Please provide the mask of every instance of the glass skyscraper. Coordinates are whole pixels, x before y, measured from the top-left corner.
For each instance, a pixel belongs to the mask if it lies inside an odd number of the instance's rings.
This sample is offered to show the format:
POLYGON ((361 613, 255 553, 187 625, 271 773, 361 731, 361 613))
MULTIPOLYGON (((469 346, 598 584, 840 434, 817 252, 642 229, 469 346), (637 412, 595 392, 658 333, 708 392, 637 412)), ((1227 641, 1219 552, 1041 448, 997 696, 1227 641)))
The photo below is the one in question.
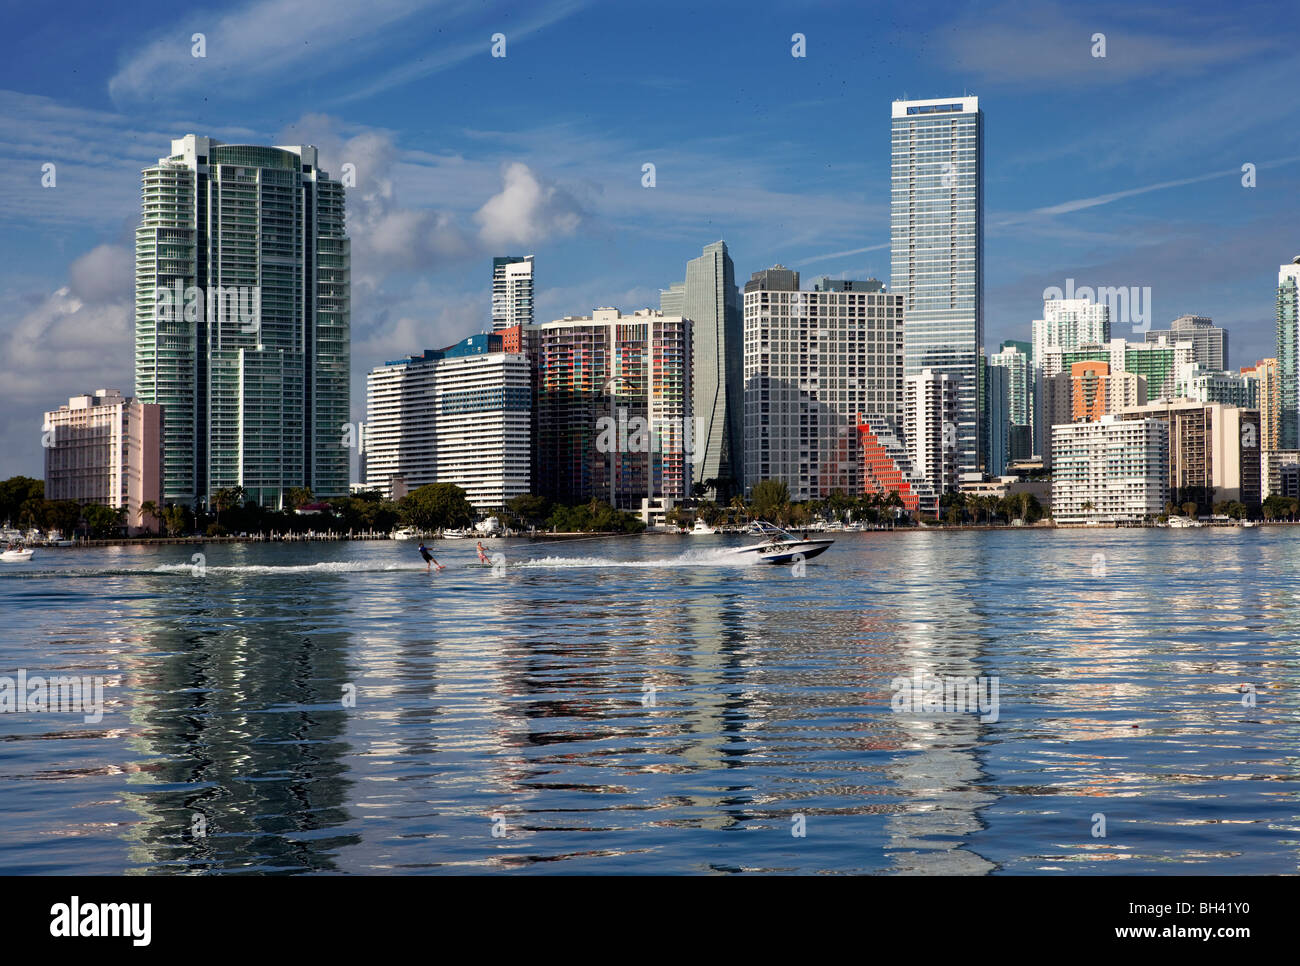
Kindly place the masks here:
POLYGON ((983 193, 982 116, 976 96, 893 102, 892 111, 891 190, 891 290, 905 298, 904 363, 908 377, 929 370, 959 379, 956 412, 957 468, 959 475, 977 475, 984 462, 982 432, 979 353, 983 343, 982 286, 983 193))
POLYGON ((703 447, 702 457, 693 465, 693 483, 701 484, 708 480, 730 481, 722 484, 720 496, 743 491, 744 382, 744 322, 739 292, 734 280, 734 266, 723 240, 704 247, 702 256, 687 262, 686 280, 661 291, 661 311, 670 316, 679 315, 693 321, 693 411, 704 435, 696 444, 703 447))
POLYGON ((237 487, 263 506, 282 507, 287 488, 306 487, 322 497, 348 494, 349 456, 345 426, 350 418, 350 244, 344 230, 345 189, 318 169, 316 148, 230 145, 191 134, 173 141, 170 154, 142 172, 142 219, 136 233, 135 392, 142 402, 160 404, 164 411, 164 502, 207 507, 218 489, 237 487))
POLYGON ((1280 266, 1276 303, 1277 359, 1279 394, 1278 444, 1282 450, 1300 449, 1300 255, 1292 263, 1280 266))

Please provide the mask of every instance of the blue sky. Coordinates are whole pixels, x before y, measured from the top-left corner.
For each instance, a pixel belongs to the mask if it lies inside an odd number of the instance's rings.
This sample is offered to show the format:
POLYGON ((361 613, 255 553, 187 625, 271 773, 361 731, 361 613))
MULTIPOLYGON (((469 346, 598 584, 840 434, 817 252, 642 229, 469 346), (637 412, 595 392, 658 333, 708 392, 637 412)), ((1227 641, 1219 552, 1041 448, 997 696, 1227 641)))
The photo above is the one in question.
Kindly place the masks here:
POLYGON ((1150 285, 1156 328, 1182 313, 1208 314, 1230 329, 1233 366, 1273 354, 1273 299, 1278 265, 1300 253, 1300 26, 1287 3, 1180 4, 1177 10, 1131 3, 839 3, 407 2, 392 0, 246 0, 193 8, 124 4, 8 5, 0 87, 0 474, 41 475, 40 414, 78 391, 132 387, 132 240, 139 207, 139 170, 168 152, 171 138, 194 132, 233 142, 317 143, 331 175, 349 161, 358 173, 347 203, 354 250, 353 338, 354 416, 364 417, 364 372, 385 359, 449 343, 488 324, 491 255, 536 253, 539 320, 615 305, 627 310, 652 304, 707 242, 726 238, 741 279, 778 261, 805 274, 888 277, 889 115, 894 98, 979 94, 985 115, 985 344, 1027 337, 1048 285, 1150 285), (506 34, 506 58, 491 57, 491 36, 506 34), (806 35, 806 58, 791 57, 793 33, 806 35), (1242 187, 1242 164, 1256 164, 1256 188, 1242 187), (193 33, 205 34, 206 58, 191 56, 193 33), (656 165, 656 187, 641 186, 643 163, 656 165), (1096 32, 1106 34, 1106 58, 1090 55, 1096 32), (41 187, 43 164, 55 164, 56 187, 41 187))

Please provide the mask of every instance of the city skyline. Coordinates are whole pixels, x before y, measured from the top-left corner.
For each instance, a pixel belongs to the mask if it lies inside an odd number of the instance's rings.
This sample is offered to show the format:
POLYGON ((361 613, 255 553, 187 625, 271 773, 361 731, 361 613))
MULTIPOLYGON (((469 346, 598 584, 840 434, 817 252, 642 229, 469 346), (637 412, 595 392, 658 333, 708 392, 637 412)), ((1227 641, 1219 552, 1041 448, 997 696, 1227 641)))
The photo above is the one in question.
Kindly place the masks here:
MULTIPOLYGON (((835 8, 792 14, 788 26, 708 21, 684 41, 678 70, 617 80, 584 117, 560 96, 611 55, 609 12, 581 4, 552 5, 524 19, 502 7, 475 14, 431 4, 417 24, 399 11, 351 13, 341 4, 313 27, 288 27, 280 3, 229 4, 226 13, 157 24, 129 11, 97 12, 102 50, 80 49, 75 81, 18 53, 2 70, 0 161, 30 174, 0 187, 7 223, 0 337, 8 364, 3 473, 39 474, 38 415, 59 399, 104 384, 132 392, 130 257, 141 170, 158 158, 156 143, 195 132, 231 142, 319 144, 323 168, 337 178, 353 163, 357 185, 347 190, 355 259, 351 420, 363 418, 365 372, 382 360, 454 342, 491 326, 484 286, 485 260, 507 252, 535 253, 546 267, 536 298, 539 322, 609 304, 627 311, 656 304, 656 292, 681 278, 681 262, 725 237, 740 278, 779 261, 810 275, 889 278, 889 111, 898 98, 976 92, 991 121, 986 139, 985 348, 1027 335, 1045 287, 1064 284, 1151 285, 1154 327, 1188 314, 1205 314, 1232 332, 1237 366, 1273 356, 1276 272, 1300 247, 1287 216, 1297 183, 1300 138, 1242 91, 1289 81, 1295 68, 1258 54, 1286 47, 1288 27, 1257 18, 1218 19, 1207 7, 1183 20, 1061 4, 1018 19, 1003 7, 966 20, 959 40, 925 32, 882 51, 878 68, 846 93, 841 82, 860 73, 865 52, 831 30, 835 8), (304 72, 269 104, 252 81, 260 70, 238 40, 241 23, 305 30, 314 51, 341 54, 346 69, 330 66, 328 89, 310 89, 317 65, 257 48, 279 71, 288 59, 304 72), (682 107, 718 76, 762 111, 723 112, 683 136, 682 107), (786 118, 814 119, 851 103, 855 123, 824 138, 771 137, 786 118), (432 89, 455 89, 460 100, 432 122, 412 109, 432 89), (528 84, 537 124, 506 109, 502 93, 528 84), (393 43, 403 30, 410 34, 386 71, 372 71, 374 44, 393 43), (1043 137, 1048 123, 1096 132, 1086 146, 1043 137), (1200 150, 1194 163, 1165 143, 1194 126, 1200 150), (689 56, 709 43, 726 53, 720 65, 694 69, 689 56), (1148 91, 1140 110, 1116 98, 1125 83, 1148 91), (190 37, 205 25, 206 57, 192 57, 190 37), (1089 38, 1106 29, 1107 57, 1092 57, 1089 38), (584 49, 576 66, 556 66, 556 52, 584 49), (507 35, 507 57, 491 57, 495 28, 507 35), (924 54, 927 40, 955 55, 950 61, 924 54), (1036 49, 1049 41, 1056 53, 1048 70, 1036 49), (40 186, 46 163, 55 164, 56 187, 40 186), (1255 164, 1256 188, 1243 187, 1245 163, 1255 164), (989 49, 1027 54, 1010 66, 989 49), (796 32, 806 36, 805 57, 792 57, 796 32), (349 29, 369 41, 345 50, 349 29)), ((33 11, 18 11, 18 27, 58 50, 60 41, 33 11)))

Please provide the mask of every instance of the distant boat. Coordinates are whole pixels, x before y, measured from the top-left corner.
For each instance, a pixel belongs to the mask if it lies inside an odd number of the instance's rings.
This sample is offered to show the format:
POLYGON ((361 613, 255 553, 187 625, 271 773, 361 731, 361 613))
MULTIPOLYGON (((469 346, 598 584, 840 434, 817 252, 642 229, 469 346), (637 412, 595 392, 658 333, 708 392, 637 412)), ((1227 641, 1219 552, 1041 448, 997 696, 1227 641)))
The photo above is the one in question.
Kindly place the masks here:
POLYGON ((716 529, 710 526, 701 518, 696 518, 693 528, 688 532, 692 535, 713 535, 717 533, 716 529))
POLYGON ((764 534, 767 538, 764 542, 731 550, 733 554, 773 564, 785 564, 797 559, 806 560, 819 555, 829 548, 834 540, 824 538, 818 539, 804 539, 770 523, 759 521, 754 525, 753 532, 764 534))
POLYGON ((394 540, 408 540, 418 538, 418 532, 412 528, 405 527, 391 531, 390 538, 394 540))
POLYGON ((473 535, 472 531, 459 529, 448 529, 443 531, 441 535, 443 539, 463 539, 473 535))
POLYGON ((1260 525, 1258 521, 1247 520, 1243 520, 1240 525, 1244 528, 1252 528, 1257 527, 1260 525))
POLYGON ((7 562, 24 562, 30 560, 34 554, 34 550, 20 547, 11 547, 0 553, 0 560, 7 562))

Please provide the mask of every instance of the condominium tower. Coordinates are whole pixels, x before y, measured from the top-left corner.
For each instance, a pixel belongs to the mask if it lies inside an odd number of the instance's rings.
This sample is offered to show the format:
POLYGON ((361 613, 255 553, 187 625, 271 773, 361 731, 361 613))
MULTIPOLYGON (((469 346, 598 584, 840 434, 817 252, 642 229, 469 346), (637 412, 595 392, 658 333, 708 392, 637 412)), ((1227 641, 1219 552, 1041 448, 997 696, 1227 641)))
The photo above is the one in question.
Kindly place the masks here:
POLYGON ((638 509, 645 498, 683 499, 689 496, 699 423, 692 419, 691 321, 645 308, 627 316, 615 308, 598 308, 588 317, 567 317, 537 327, 538 437, 536 441, 539 472, 537 492, 561 503, 576 504, 599 498, 620 509, 638 509))
POLYGON ((686 279, 661 292, 660 308, 667 316, 681 316, 692 321, 693 412, 703 434, 696 444, 702 448, 693 464, 693 482, 700 485, 709 480, 725 481, 719 486, 721 498, 742 485, 744 416, 743 405, 743 315, 732 262, 725 243, 721 240, 705 247, 701 256, 687 262, 686 279))
POLYGON ((502 335, 494 333, 472 336, 452 346, 388 362, 370 372, 367 381, 366 458, 366 485, 393 500, 421 486, 436 483, 452 483, 465 491, 467 500, 478 509, 500 508, 510 499, 530 492, 531 422, 532 397, 530 363, 524 354, 504 351, 502 335))
POLYGON ((207 506, 217 489, 242 487, 248 499, 279 508, 289 487, 308 487, 318 496, 346 495, 349 481, 348 439, 350 354, 350 247, 344 228, 344 187, 319 169, 316 147, 232 145, 192 134, 173 141, 170 154, 143 171, 142 218, 136 233, 135 373, 138 398, 164 408, 164 499, 171 503, 207 506))
POLYGON ((532 325, 534 320, 534 255, 497 257, 493 259, 492 303, 492 330, 496 332, 517 325, 532 325))
POLYGON ((982 267, 983 195, 982 115, 976 96, 927 100, 898 100, 892 106, 891 171, 891 291, 905 300, 904 348, 905 375, 912 376, 926 370, 949 373, 957 383, 956 441, 958 473, 977 474, 983 462, 979 381, 979 351, 983 344, 982 267))
POLYGON ((1169 342, 1192 341, 1194 361, 1206 369, 1221 371, 1228 368, 1229 350, 1228 332, 1214 325, 1212 319, 1203 316, 1185 315, 1174 320, 1168 330, 1150 330, 1145 333, 1145 342, 1159 342, 1162 337, 1169 342))
POLYGON ((845 283, 821 279, 813 291, 799 291, 799 273, 779 267, 755 273, 744 289, 745 480, 748 487, 766 478, 786 482, 792 500, 824 499, 837 489, 851 495, 862 491, 860 425, 870 425, 890 439, 898 435, 902 414, 903 316, 901 296, 885 292, 880 281, 845 283))

